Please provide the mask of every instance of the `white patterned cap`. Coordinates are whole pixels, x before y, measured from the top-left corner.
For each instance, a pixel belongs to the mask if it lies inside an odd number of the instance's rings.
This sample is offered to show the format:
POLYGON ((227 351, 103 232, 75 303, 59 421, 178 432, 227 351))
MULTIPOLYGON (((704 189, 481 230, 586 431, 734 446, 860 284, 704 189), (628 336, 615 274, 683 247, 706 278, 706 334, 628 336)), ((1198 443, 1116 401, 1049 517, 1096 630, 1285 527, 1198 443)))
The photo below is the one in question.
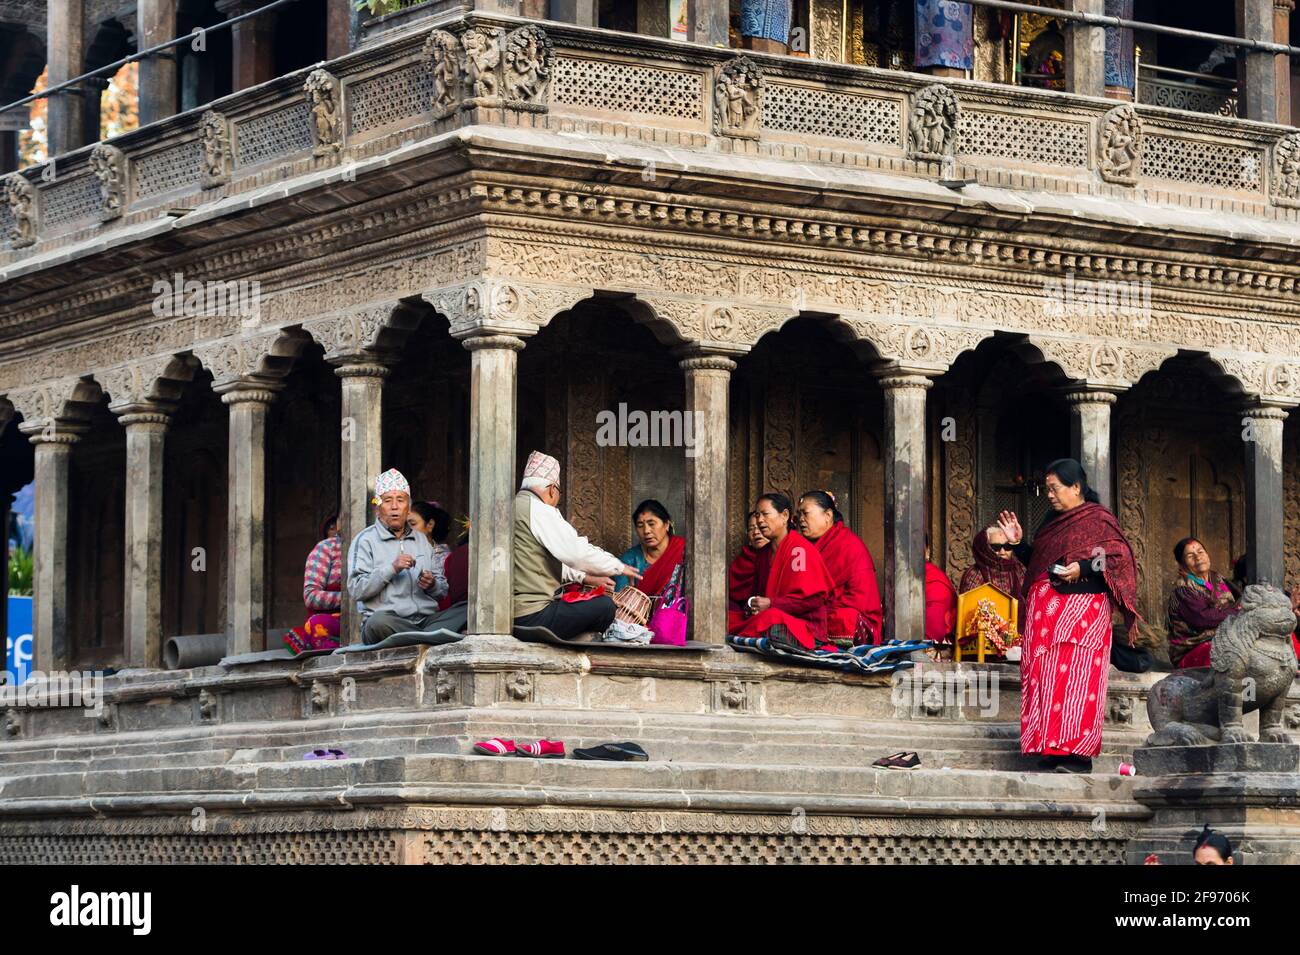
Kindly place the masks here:
POLYGON ((529 455, 523 474, 522 487, 528 489, 543 489, 552 485, 558 485, 560 480, 560 466, 557 459, 537 450, 529 455))
POLYGON ((375 498, 382 498, 384 494, 394 492, 406 492, 409 496, 411 489, 409 483, 402 473, 395 469, 391 469, 378 476, 375 481, 375 498))

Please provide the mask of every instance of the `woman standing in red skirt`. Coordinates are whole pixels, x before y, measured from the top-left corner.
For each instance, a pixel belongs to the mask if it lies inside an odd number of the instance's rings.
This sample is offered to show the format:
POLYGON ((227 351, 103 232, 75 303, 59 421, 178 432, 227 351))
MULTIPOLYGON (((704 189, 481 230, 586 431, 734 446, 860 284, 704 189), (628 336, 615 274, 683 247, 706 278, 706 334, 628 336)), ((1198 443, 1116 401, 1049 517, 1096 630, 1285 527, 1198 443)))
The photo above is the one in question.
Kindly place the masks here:
POLYGON ((1031 546, 1023 540, 1023 530, 1014 512, 1002 511, 997 522, 1025 566, 1026 620, 1021 665, 1021 748, 1025 754, 1043 754, 1040 769, 1088 774, 1100 749, 1110 662, 1112 606, 1122 612, 1131 646, 1136 633, 1136 572, 1132 550, 1112 513, 1100 504, 1096 493, 1089 488, 1085 471, 1074 459, 1061 459, 1047 466, 1044 484, 1053 510, 1036 531, 1031 546))

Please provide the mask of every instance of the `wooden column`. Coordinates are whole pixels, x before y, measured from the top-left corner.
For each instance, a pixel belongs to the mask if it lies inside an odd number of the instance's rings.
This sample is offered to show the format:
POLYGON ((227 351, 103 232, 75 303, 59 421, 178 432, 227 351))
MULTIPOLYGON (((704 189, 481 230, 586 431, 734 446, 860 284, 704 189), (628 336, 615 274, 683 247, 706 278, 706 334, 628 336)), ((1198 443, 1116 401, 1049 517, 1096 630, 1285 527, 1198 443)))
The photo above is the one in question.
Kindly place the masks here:
POLYGON ((168 415, 160 411, 131 411, 120 415, 119 421, 126 430, 126 465, 127 471, 125 513, 124 647, 127 665, 132 667, 161 668, 164 446, 168 415))
MULTIPOLYGON (((1276 54, 1242 50, 1239 62, 1245 65, 1238 69, 1242 92, 1239 98, 1239 115, 1244 118, 1265 122, 1279 122, 1277 73, 1276 54)), ((1237 0, 1238 34, 1247 39, 1269 41, 1274 41, 1274 0, 1237 0)))
POLYGON ((729 398, 730 377, 736 362, 719 355, 696 354, 685 357, 680 363, 685 373, 685 395, 686 413, 692 415, 692 426, 685 430, 694 436, 694 447, 687 450, 686 508, 688 524, 688 592, 691 603, 690 623, 693 640, 710 643, 724 643, 727 631, 727 569, 730 556, 727 517, 729 398))
POLYGON ((1283 427, 1288 411, 1271 405, 1245 409, 1243 420, 1243 441, 1246 453, 1247 573, 1249 582, 1271 584, 1281 589, 1284 585, 1284 511, 1282 456, 1283 427))
POLYGON ((925 606, 924 575, 925 532, 927 520, 926 415, 926 392, 932 381, 925 375, 892 369, 882 375, 880 382, 885 398, 885 511, 886 585, 884 595, 884 637, 909 641, 924 639, 925 606))
POLYGON ((512 632, 513 508, 519 477, 515 467, 517 354, 525 346, 522 339, 509 335, 485 335, 466 339, 462 345, 471 352, 469 515, 469 603, 467 633, 508 635, 512 632))
MULTIPOLYGON (((1065 51, 1066 87, 1070 92, 1101 97, 1105 91, 1105 56, 1106 36, 1103 28, 1070 21, 1066 26, 1066 47, 1065 51)), ((1077 12, 1100 14, 1105 13, 1105 0, 1071 0, 1070 8, 1077 12)))
MULTIPOLYGON (((1291 76, 1291 58, 1283 53, 1274 57, 1276 101, 1276 121, 1288 125, 1295 125, 1292 115, 1291 76)), ((1290 43, 1290 19, 1295 7, 1295 0, 1274 0, 1274 16, 1273 37, 1277 43, 1290 43)))
POLYGON ((1111 406, 1116 402, 1116 395, 1112 391, 1081 388, 1066 391, 1065 397, 1070 409, 1071 454, 1084 468, 1090 485, 1097 493, 1103 505, 1114 512, 1113 473, 1111 454, 1111 406))
MULTIPOLYGON (((238 22, 231 28, 232 72, 232 90, 237 91, 261 84, 275 77, 274 60, 275 12, 238 22)), ((218 0, 216 7, 228 20, 258 8, 264 4, 258 0, 218 0)), ((327 44, 329 28, 332 24, 327 8, 327 44)))
MULTIPOLYGON (((372 358, 350 358, 340 362, 334 371, 342 379, 341 434, 341 495, 339 524, 344 560, 353 539, 372 522, 372 481, 383 471, 382 422, 383 383, 391 369, 372 358)), ((347 594, 345 568, 341 624, 341 644, 360 643, 360 619, 353 600, 347 594)))
MULTIPOLYGON (((84 73, 84 29, 83 0, 48 0, 47 7, 48 68, 47 87, 51 87, 84 73)), ((84 96, 80 89, 74 88, 48 97, 47 103, 48 155, 52 157, 72 150, 88 143, 85 137, 84 96)))
MULTIPOLYGON (((1104 68, 1105 96, 1109 98, 1130 101, 1136 100, 1136 64, 1134 31, 1130 28, 1105 28, 1104 33, 1104 68)), ((1105 15, 1134 20, 1134 0, 1104 0, 1105 15)))
POLYGON ((266 420, 275 391, 265 382, 237 382, 220 388, 222 400, 229 408, 228 487, 228 532, 226 562, 227 650, 228 654, 247 653, 264 648, 267 610, 265 546, 266 531, 265 508, 266 420))
MULTIPOLYGON (((139 125, 144 126, 176 114, 178 99, 177 62, 175 49, 170 49, 140 60, 138 89, 139 99, 139 125)), ((177 34, 177 0, 137 0, 137 27, 135 31, 138 49, 144 49, 175 38, 177 34)))

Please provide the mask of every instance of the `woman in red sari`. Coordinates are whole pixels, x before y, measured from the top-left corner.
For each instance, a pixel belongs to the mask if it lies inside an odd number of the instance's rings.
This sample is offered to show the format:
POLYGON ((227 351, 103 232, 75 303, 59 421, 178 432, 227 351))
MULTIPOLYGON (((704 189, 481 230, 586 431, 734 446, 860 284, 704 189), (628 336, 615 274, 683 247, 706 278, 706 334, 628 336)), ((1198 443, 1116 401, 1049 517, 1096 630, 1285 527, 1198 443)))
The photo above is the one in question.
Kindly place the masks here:
POLYGON ((1021 752, 1043 754, 1039 768, 1064 772, 1091 773, 1093 757, 1100 753, 1110 658, 1112 605, 1122 613, 1132 646, 1136 630, 1136 572, 1132 550, 1116 520, 1087 485, 1086 473, 1076 460, 1062 458, 1046 467, 1045 485, 1053 511, 1038 528, 1031 546, 1023 542, 1023 531, 1014 512, 1002 511, 997 522, 1025 566, 1026 623, 1021 664, 1022 689, 1021 752))
MULTIPOLYGON (((637 505, 632 516, 633 526, 639 542, 631 546, 622 556, 623 563, 642 573, 642 579, 636 583, 636 588, 648 596, 658 596, 671 581, 675 570, 682 565, 685 555, 685 539, 675 533, 672 517, 658 500, 648 499, 637 505)), ((627 576, 614 577, 616 591, 630 585, 627 576)))
POLYGON ((758 529, 769 543, 757 552, 751 569, 733 564, 729 579, 731 598, 744 609, 733 608, 728 615, 728 632, 735 636, 766 637, 814 650, 824 644, 827 631, 827 611, 835 584, 817 548, 790 526, 794 511, 789 498, 779 492, 759 496, 756 507, 758 529))
POLYGON ((835 583, 828 614, 828 636, 837 641, 847 640, 855 644, 876 644, 880 642, 882 611, 874 562, 866 544, 845 525, 834 498, 828 491, 816 490, 804 493, 798 502, 799 522, 801 533, 816 545, 835 583))

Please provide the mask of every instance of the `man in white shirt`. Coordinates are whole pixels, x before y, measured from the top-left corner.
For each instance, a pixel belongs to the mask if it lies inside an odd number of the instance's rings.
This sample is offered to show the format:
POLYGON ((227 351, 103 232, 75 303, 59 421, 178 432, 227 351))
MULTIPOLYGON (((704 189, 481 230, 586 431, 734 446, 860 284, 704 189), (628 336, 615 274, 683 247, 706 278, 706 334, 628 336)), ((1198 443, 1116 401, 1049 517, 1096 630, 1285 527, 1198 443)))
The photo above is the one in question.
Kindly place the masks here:
POLYGON ((557 508, 560 497, 560 469, 557 459, 536 451, 530 455, 514 506, 514 533, 513 613, 516 625, 546 628, 562 639, 570 639, 582 633, 605 630, 614 619, 613 576, 625 575, 635 582, 642 576, 615 556, 591 544, 566 521, 557 508), (606 587, 606 595, 570 603, 555 597, 556 590, 567 581, 606 587))

